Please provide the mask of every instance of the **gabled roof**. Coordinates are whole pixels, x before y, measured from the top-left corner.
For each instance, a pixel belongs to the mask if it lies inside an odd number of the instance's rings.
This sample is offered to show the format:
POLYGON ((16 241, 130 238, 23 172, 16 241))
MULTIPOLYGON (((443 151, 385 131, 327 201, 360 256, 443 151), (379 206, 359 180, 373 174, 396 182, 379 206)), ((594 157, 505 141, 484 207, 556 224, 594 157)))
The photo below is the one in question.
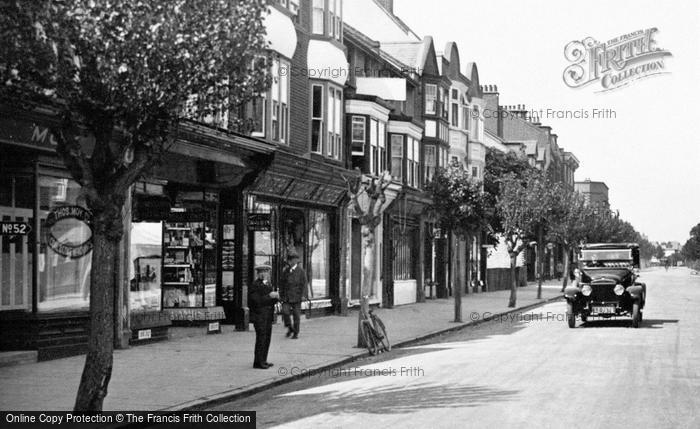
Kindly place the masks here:
POLYGON ((417 74, 422 75, 425 71, 439 73, 439 68, 431 36, 426 36, 422 41, 408 42, 381 42, 381 49, 408 66, 410 68, 416 71, 417 74))

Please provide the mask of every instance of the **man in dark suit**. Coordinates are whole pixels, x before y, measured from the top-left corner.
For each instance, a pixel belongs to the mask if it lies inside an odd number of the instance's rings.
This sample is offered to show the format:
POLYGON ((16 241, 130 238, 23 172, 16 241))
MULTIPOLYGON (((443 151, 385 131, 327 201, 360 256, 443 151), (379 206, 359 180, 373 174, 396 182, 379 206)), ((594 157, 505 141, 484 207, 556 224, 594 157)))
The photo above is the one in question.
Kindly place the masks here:
POLYGON ((256 275, 256 279, 251 286, 249 290, 249 299, 250 317, 254 324, 256 335, 254 358, 254 368, 261 369, 266 369, 272 366, 267 360, 271 337, 272 325, 274 314, 274 306, 277 302, 279 298, 278 292, 274 291, 270 281, 271 267, 268 265, 260 265, 255 267, 256 275))
POLYGON ((280 290, 280 295, 283 305, 283 317, 285 326, 288 328, 287 337, 292 336, 293 339, 297 339, 299 334, 300 323, 301 303, 303 299, 307 299, 307 277, 305 272, 299 264, 299 255, 290 252, 287 259, 289 265, 283 270, 282 277, 282 282, 280 290))

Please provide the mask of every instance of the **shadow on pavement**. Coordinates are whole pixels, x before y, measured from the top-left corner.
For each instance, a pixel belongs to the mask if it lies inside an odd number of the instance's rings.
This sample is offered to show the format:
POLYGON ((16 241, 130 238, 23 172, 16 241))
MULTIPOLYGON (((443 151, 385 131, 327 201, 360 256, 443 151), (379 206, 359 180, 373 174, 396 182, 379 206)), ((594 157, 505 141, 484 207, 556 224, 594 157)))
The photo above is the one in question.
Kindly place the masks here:
MULTIPOLYGON (((590 320, 579 326, 583 328, 631 328, 631 319, 617 319, 615 320, 590 320)), ((640 324, 639 329, 661 329, 666 324, 674 324, 678 323, 678 319, 643 319, 642 323, 640 324)))
MULTIPOLYGON (((327 413, 340 413, 399 414, 427 408, 455 408, 474 407, 486 404, 501 403, 509 400, 520 392, 516 390, 509 390, 497 389, 479 385, 459 385, 451 386, 427 385, 418 385, 378 387, 366 392, 350 391, 334 394, 329 392, 304 394, 296 393, 292 396, 278 397, 274 400, 283 400, 285 406, 297 410, 294 416, 294 420, 300 420, 315 415, 327 413)), ((262 413, 258 412, 258 424, 263 427, 284 422, 272 413, 262 413)))

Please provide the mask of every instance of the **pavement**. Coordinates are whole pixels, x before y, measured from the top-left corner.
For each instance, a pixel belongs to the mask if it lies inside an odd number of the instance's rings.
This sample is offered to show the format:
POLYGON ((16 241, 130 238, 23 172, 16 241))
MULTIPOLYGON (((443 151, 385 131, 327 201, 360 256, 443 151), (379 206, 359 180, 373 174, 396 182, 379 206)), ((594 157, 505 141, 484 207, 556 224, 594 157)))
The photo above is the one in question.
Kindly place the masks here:
MULTIPOLYGON (((326 369, 345 364, 366 356, 368 351, 356 347, 357 329, 357 311, 350 311, 349 316, 330 316, 307 319, 302 318, 299 340, 287 339, 281 323, 274 325, 269 359, 275 366, 266 370, 253 369, 254 330, 240 332, 226 326, 221 334, 192 336, 182 335, 169 340, 115 351, 112 377, 104 404, 104 410, 176 410, 199 409, 245 397, 326 369)), ((454 303, 452 299, 439 299, 387 309, 378 309, 375 313, 384 321, 393 347, 408 345, 425 338, 460 329, 497 315, 525 310, 561 297, 559 282, 549 282, 543 286, 542 300, 536 298, 537 286, 533 284, 518 288, 517 308, 507 308, 509 290, 465 295, 462 301, 463 323, 454 323, 454 303)), ((46 410, 67 411, 72 409, 84 363, 84 355, 55 360, 0 367, 0 410, 46 410)))

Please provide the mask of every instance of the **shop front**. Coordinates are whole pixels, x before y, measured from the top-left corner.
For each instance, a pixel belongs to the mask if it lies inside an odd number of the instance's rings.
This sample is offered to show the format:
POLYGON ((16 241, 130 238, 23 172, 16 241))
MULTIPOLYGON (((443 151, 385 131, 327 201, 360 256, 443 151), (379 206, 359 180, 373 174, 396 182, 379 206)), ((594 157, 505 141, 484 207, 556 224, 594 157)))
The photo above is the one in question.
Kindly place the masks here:
POLYGON ((384 218, 384 251, 385 259, 382 272, 384 291, 383 305, 389 307, 417 302, 424 294, 425 283, 432 280, 432 275, 425 278, 425 273, 430 270, 426 266, 426 256, 433 252, 428 251, 425 237, 427 233, 424 212, 429 202, 419 191, 405 188, 386 210, 384 218))
MULTIPOLYGON (((340 269, 339 258, 341 246, 341 213, 346 194, 346 190, 340 168, 284 152, 276 152, 274 160, 266 171, 260 174, 255 182, 245 190, 244 218, 246 222, 243 247, 243 283, 246 289, 253 280, 254 266, 269 265, 272 269, 274 286, 279 285, 281 273, 290 254, 297 254, 307 274, 309 301, 302 303, 302 309, 308 310, 313 314, 324 314, 340 311, 339 274, 340 269)), ((247 302, 243 301, 240 308, 247 307, 247 302)), ((246 319, 238 322, 246 324, 246 319)))
POLYGON ((241 265, 245 219, 242 213, 242 187, 251 181, 269 162, 274 145, 228 133, 216 133, 207 127, 192 125, 182 132, 180 140, 150 177, 134 185, 131 197, 132 207, 128 231, 128 271, 129 335, 131 344, 167 338, 167 326, 206 326, 206 332, 219 332, 221 323, 234 323, 233 303, 241 299, 241 276, 236 274, 241 265))
POLYGON ((0 127, 0 350, 38 350, 38 359, 43 360, 79 353, 86 348, 92 247, 91 236, 91 219, 81 187, 71 177, 55 154, 55 140, 48 129, 52 126, 52 117, 44 115, 3 110, 0 127))

